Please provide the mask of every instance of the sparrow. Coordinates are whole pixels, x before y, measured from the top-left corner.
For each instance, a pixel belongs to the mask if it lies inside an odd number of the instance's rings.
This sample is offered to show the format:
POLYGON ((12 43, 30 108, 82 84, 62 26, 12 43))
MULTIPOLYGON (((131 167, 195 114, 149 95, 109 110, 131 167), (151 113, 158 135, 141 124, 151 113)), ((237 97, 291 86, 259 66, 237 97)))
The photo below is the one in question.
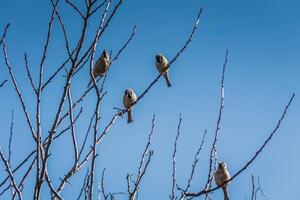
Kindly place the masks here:
POLYGON ((163 75, 167 83, 167 86, 170 87, 171 87, 171 84, 169 76, 169 72, 168 67, 169 69, 169 63, 168 61, 163 54, 157 54, 155 58, 156 62, 156 67, 160 74, 164 74, 163 75))
POLYGON ((225 185, 224 183, 230 179, 231 177, 227 169, 227 167, 226 163, 222 162, 220 162, 218 166, 218 168, 215 173, 214 176, 216 184, 218 187, 222 186, 222 189, 224 193, 224 200, 229 200, 228 191, 227 192, 228 181, 225 185))
POLYGON ((127 123, 132 123, 133 121, 132 112, 133 104, 137 101, 137 97, 133 90, 131 89, 126 89, 123 97, 123 102, 124 106, 126 109, 128 113, 128 118, 127 123))
MULTIPOLYGON (((93 68, 93 74, 94 78, 97 78, 99 76, 101 77, 105 75, 109 68, 110 64, 110 58, 108 54, 104 49, 101 55, 98 59, 96 63, 93 68)), ((93 81, 92 78, 87 86, 90 87, 93 81)))

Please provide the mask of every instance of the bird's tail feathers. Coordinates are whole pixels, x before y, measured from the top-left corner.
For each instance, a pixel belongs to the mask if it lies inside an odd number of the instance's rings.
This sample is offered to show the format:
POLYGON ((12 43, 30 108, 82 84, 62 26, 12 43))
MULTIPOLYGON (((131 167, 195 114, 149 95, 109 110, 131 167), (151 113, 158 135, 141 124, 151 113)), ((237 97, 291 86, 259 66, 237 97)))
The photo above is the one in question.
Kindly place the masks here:
POLYGON ((222 188, 224 195, 224 200, 229 200, 229 197, 227 187, 222 187, 222 188))
POLYGON ((164 74, 164 77, 166 81, 168 87, 171 87, 172 85, 170 80, 168 71, 167 70, 164 74))
POLYGON ((128 111, 128 118, 127 122, 128 124, 133 122, 132 111, 130 108, 128 111))

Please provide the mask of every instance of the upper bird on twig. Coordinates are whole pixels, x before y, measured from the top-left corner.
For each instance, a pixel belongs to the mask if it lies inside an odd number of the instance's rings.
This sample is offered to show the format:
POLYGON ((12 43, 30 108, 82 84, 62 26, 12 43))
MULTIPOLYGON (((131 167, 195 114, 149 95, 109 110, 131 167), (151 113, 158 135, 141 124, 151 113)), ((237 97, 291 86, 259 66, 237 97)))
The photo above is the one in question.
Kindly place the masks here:
MULTIPOLYGON (((105 75, 109 68, 110 64, 110 58, 108 54, 104 49, 101 55, 97 61, 93 68, 93 74, 94 78, 97 78, 99 75, 100 77, 105 75)), ((93 79, 91 79, 88 85, 88 87, 90 87, 93 81, 93 79)))
POLYGON ((160 74, 164 74, 163 75, 166 81, 168 87, 171 87, 172 86, 170 80, 169 76, 169 72, 168 67, 169 69, 169 63, 165 56, 162 54, 160 53, 155 56, 156 63, 156 67, 160 74))

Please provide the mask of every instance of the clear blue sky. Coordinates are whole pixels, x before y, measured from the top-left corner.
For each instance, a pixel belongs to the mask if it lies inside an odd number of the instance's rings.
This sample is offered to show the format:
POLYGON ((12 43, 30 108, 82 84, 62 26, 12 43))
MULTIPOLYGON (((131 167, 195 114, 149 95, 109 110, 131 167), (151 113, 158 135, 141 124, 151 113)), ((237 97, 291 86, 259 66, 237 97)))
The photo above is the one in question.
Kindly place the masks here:
MULTIPOLYGON (((111 69, 107 84, 108 95, 104 99, 101 109, 102 117, 100 128, 102 129, 114 113, 113 106, 121 107, 123 90, 130 87, 140 94, 157 75, 154 63, 155 54, 162 51, 170 59, 181 48, 192 28, 198 9, 203 6, 204 11, 200 21, 200 27, 191 45, 171 68, 170 74, 173 87, 169 90, 161 79, 134 109, 135 123, 128 126, 125 119, 119 119, 109 134, 98 147, 99 156, 96 165, 98 178, 105 166, 106 170, 106 190, 110 192, 126 192, 126 174, 136 172, 143 149, 150 130, 152 114, 156 114, 157 118, 152 147, 154 156, 140 189, 139 197, 144 200, 159 199, 167 199, 171 189, 172 150, 175 137, 179 112, 183 113, 182 133, 179 140, 177 163, 177 179, 179 185, 185 185, 195 151, 200 142, 204 130, 208 129, 208 137, 192 187, 193 191, 203 187, 206 180, 208 164, 208 154, 217 118, 221 69, 224 60, 225 50, 229 49, 229 58, 225 81, 225 106, 221 129, 221 136, 218 142, 218 158, 225 161, 233 175, 253 154, 273 129, 292 93, 296 92, 296 98, 276 136, 250 168, 231 184, 229 190, 232 199, 250 198, 251 184, 251 173, 260 176, 262 186, 268 198, 274 200, 290 199, 300 199, 299 190, 300 106, 299 96, 300 92, 300 5, 299 1, 269 0, 188 1, 156 0, 148 1, 126 0, 103 37, 95 55, 99 56, 103 48, 116 52, 130 34, 134 23, 138 26, 137 35, 124 53, 111 69)), ((7 38, 8 51, 15 74, 30 111, 34 112, 35 99, 24 71, 23 53, 28 52, 31 69, 37 81, 37 71, 51 9, 50 1, 26 0, 2 0, 0 4, 0 22, 1 32, 6 23, 10 21, 11 25, 7 38)), ((24 115, 10 80, 0 91, 1 131, 0 145, 7 155, 11 110, 15 109, 15 119, 12 161, 13 166, 20 162, 35 146, 29 134, 24 115)), ((49 172, 55 186, 73 162, 71 136, 67 133, 61 141, 53 144, 49 167, 49 172)), ((53 120, 56 106, 63 89, 64 78, 61 73, 42 96, 42 120, 45 135, 53 120)), ((57 19, 45 68, 46 77, 59 65, 65 56, 63 39, 57 19)), ((84 111, 76 128, 79 142, 81 145, 94 106, 95 94, 91 94, 83 103, 84 111)), ((65 6, 60 6, 70 37, 74 39, 78 37, 81 25, 73 11, 65 6)), ((78 195, 87 167, 71 180, 73 186, 67 185, 62 195, 67 199, 74 199, 78 195)), ((74 81, 73 98, 78 97, 86 86, 89 78, 87 66, 74 81)), ((25 184, 24 199, 31 199, 34 182, 34 172, 25 184)), ((9 77, 1 49, 0 60, 0 81, 9 77)), ((214 199, 221 199, 222 191, 216 191, 213 195, 214 199)), ((0 173, 1 180, 6 173, 1 162, 0 173)), ((43 190, 42 199, 49 199, 48 190, 43 190)), ((94 29, 97 22, 95 18, 89 25, 94 29)))

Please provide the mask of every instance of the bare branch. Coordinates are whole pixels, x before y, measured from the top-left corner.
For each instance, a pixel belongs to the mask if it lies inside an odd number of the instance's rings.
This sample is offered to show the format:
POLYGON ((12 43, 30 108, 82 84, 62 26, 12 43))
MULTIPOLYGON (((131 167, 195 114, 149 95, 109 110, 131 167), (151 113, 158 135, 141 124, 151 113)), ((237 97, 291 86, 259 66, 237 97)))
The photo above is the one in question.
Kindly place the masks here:
POLYGON ((55 189, 54 186, 53 186, 48 174, 47 170, 46 169, 45 175, 46 181, 49 187, 51 192, 54 194, 55 198, 58 198, 59 200, 63 200, 63 199, 60 195, 55 189))
POLYGON ((12 150, 11 148, 13 135, 14 119, 14 110, 12 110, 11 119, 10 134, 9 140, 8 151, 9 149, 8 163, 11 164, 11 158, 12 150))
POLYGON ((199 155, 203 147, 207 133, 207 131, 206 129, 202 137, 201 143, 194 157, 194 162, 193 162, 191 171, 186 188, 185 189, 181 189, 181 188, 177 186, 177 189, 181 191, 182 191, 182 193, 180 199, 181 200, 183 200, 185 196, 184 196, 186 192, 190 189, 191 185, 191 183, 194 177, 194 173, 199 160, 199 155))
POLYGON ((27 55, 28 54, 24 53, 25 67, 27 72, 27 76, 30 82, 31 86, 35 93, 37 93, 37 90, 34 85, 32 77, 30 72, 28 62, 27 55))
POLYGON ((131 41, 135 35, 137 30, 137 28, 134 24, 133 30, 129 38, 128 39, 125 43, 117 53, 110 63, 111 66, 116 60, 118 60, 118 59, 120 55, 126 48, 131 41))
MULTIPOLYGON (((42 90, 44 90, 47 85, 54 79, 61 70, 65 68, 66 65, 71 59, 70 55, 56 70, 45 82, 42 87, 42 90)), ((75 52, 75 49, 71 54, 72 56, 75 52)))
POLYGON ((85 188, 85 184, 86 185, 89 174, 89 173, 88 169, 84 179, 82 187, 79 194, 77 198, 77 200, 80 200, 82 195, 85 188))
POLYGON ((74 123, 73 117, 74 119, 73 115, 72 100, 71 93, 71 89, 69 89, 68 91, 68 95, 69 111, 70 123, 72 139, 74 151, 74 164, 76 165, 78 161, 78 149, 77 145, 76 134, 75 127, 73 121, 74 123))
MULTIPOLYGON (((91 16, 95 13, 104 5, 105 5, 105 3, 109 0, 104 0, 103 2, 91 11, 90 16, 91 16)), ((96 2, 95 0, 94 2, 96 2)))
POLYGON ((228 50, 226 50, 225 60, 223 65, 222 72, 221 84, 220 93, 220 106, 218 114, 218 118, 213 142, 210 154, 209 171, 207 180, 205 188, 206 190, 210 189, 213 177, 213 174, 215 170, 215 168, 213 164, 213 161, 216 165, 216 152, 217 152, 216 146, 218 137, 220 133, 220 125, 222 117, 222 113, 224 108, 224 85, 225 73, 228 56, 228 50))
POLYGON ((7 23, 4 29, 4 31, 0 41, 0 46, 2 44, 4 39, 5 39, 7 31, 10 25, 10 23, 7 23))
POLYGON ((254 200, 255 186, 255 182, 253 173, 251 178, 252 184, 252 189, 251 196, 251 200, 254 200))
POLYGON ((68 0, 65 0, 65 2, 69 5, 80 15, 82 19, 85 19, 85 17, 81 11, 80 11, 78 7, 77 9, 77 6, 68 0))
MULTIPOLYGON (((36 150, 32 151, 19 165, 11 172, 14 173, 20 169, 25 163, 27 163, 28 160, 35 154, 36 150)), ((9 178, 9 176, 8 176, 0 183, 0 187, 2 187, 6 182, 9 178)))
POLYGON ((152 154, 153 156, 153 151, 149 150, 150 144, 151 144, 152 136, 154 132, 155 122, 155 115, 153 115, 152 121, 152 125, 150 133, 148 137, 148 141, 146 145, 143 153, 141 158, 139 167, 136 180, 134 182, 134 187, 132 191, 131 192, 130 181, 130 176, 131 175, 127 174, 127 182, 128 186, 129 200, 135 200, 136 198, 136 194, 137 194, 140 183, 143 177, 146 172, 148 166, 151 160, 152 154), (145 162, 145 159, 148 154, 147 160, 145 162))
POLYGON ((280 127, 281 123, 285 117, 288 110, 295 96, 295 94, 293 94, 290 99, 283 112, 276 126, 269 136, 265 141, 263 144, 253 156, 246 164, 227 181, 222 185, 213 188, 208 190, 204 189, 198 192, 192 193, 186 193, 185 196, 188 197, 198 197, 202 195, 210 193, 220 188, 227 183, 233 180, 248 168, 254 161, 258 156, 264 149, 269 142, 270 142, 274 135, 280 127))
POLYGON ((65 43, 66 49, 70 59, 72 60, 70 61, 73 61, 72 57, 72 53, 71 52, 68 38, 66 29, 65 28, 64 22, 63 22, 62 18, 57 10, 56 5, 54 2, 54 0, 51 0, 51 3, 56 15, 57 16, 61 26, 61 28, 63 32, 65 43))
POLYGON ((106 194, 104 184, 105 182, 104 181, 105 169, 106 171, 105 167, 102 172, 101 185, 101 192, 103 196, 104 200, 107 200, 108 198, 108 194, 106 194))
POLYGON ((266 197, 264 193, 260 184, 260 179, 258 176, 257 179, 258 188, 255 183, 256 181, 255 182, 255 177, 256 176, 252 175, 251 180, 252 185, 251 196, 251 200, 257 200, 257 196, 259 191, 262 197, 263 196, 265 199, 266 197))
POLYGON ((153 155, 153 151, 149 149, 148 154, 147 161, 146 159, 145 165, 141 173, 138 177, 134 183, 135 186, 133 192, 130 193, 129 200, 134 200, 136 199, 136 195, 138 191, 138 188, 142 179, 146 172, 149 164, 151 161, 151 159, 153 155))
POLYGON ((177 134, 175 139, 173 152, 172 159, 172 186, 171 195, 169 196, 171 200, 175 200, 176 199, 175 194, 176 177, 176 158, 177 146, 180 133, 181 126, 182 120, 182 114, 180 113, 178 126, 177 130, 177 134))
POLYGON ((80 149, 78 158, 79 160, 81 156, 83 151, 88 137, 92 124, 93 121, 95 116, 95 113, 94 113, 91 119, 86 133, 85 136, 81 149, 80 149))
POLYGON ((0 88, 3 87, 8 80, 4 80, 0 85, 0 88))
POLYGON ((14 87, 16 91, 22 106, 22 108, 26 118, 28 126, 29 126, 31 133, 31 135, 36 142, 35 132, 32 124, 31 121, 29 114, 22 95, 19 89, 18 85, 16 81, 13 73, 12 68, 10 65, 8 58, 6 47, 5 39, 3 37, 3 52, 5 60, 6 65, 10 75, 10 77, 14 85, 14 87))
MULTIPOLYGON (((21 180, 18 186, 18 187, 20 190, 21 191, 22 191, 24 187, 24 183, 26 179, 34 165, 36 160, 36 158, 35 158, 30 165, 28 169, 21 180)), ((13 199, 16 195, 16 191, 13 196, 13 199)))
POLYGON ((258 176, 257 178, 258 186, 256 190, 255 191, 254 200, 257 200, 257 193, 260 192, 261 196, 263 196, 266 200, 266 196, 261 186, 260 182, 260 178, 258 176))
MULTIPOLYGON (((82 107, 79 112, 75 118, 69 126, 64 129, 59 132, 61 133, 59 133, 53 137, 53 140, 57 139, 59 137, 66 132, 73 126, 75 125, 75 124, 78 120, 83 111, 82 107)), ((48 140, 46 139, 45 143, 44 141, 44 146, 46 145, 48 140)))
POLYGON ((1 146, 0 148, 0 156, 6 168, 7 173, 8 173, 13 187, 17 193, 19 198, 20 199, 22 200, 23 199, 22 196, 21 192, 17 186, 16 182, 13 176, 13 174, 11 170, 11 168, 8 162, 4 156, 3 152, 2 151, 1 146))

